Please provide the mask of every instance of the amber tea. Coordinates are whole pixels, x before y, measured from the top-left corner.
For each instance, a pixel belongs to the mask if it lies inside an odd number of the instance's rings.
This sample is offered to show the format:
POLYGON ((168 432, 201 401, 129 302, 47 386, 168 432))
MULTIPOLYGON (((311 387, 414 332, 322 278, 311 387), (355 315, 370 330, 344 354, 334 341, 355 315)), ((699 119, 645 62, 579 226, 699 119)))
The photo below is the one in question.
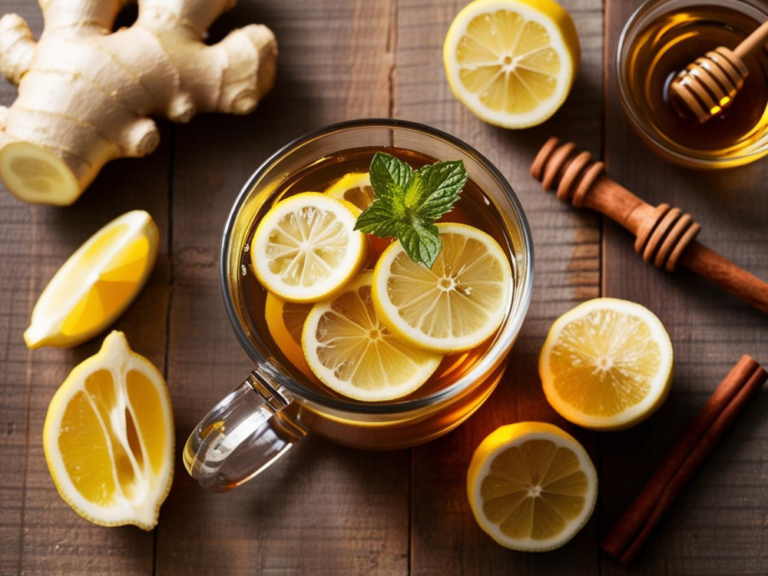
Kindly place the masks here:
MULTIPOLYGON (((326 191, 341 180, 352 182, 343 199, 362 207, 373 198, 372 187, 366 183, 357 186, 348 175, 367 173, 373 157, 379 151, 395 156, 415 169, 435 163, 437 159, 409 150, 387 147, 370 147, 344 151, 322 159, 289 176, 274 191, 270 198, 255 217, 243 248, 239 277, 241 305, 250 324, 250 332, 264 335, 264 342, 276 361, 298 381, 310 389, 332 397, 339 397, 338 393, 325 386, 311 372, 301 354, 301 332, 304 320, 314 304, 281 302, 268 293, 255 274, 249 252, 251 243, 259 221, 276 203, 301 193, 326 191)), ((506 236, 500 216, 483 191, 469 178, 452 210, 438 221, 465 224, 486 232, 509 254, 513 253, 512 244, 506 236)), ((428 396, 453 384, 472 369, 494 342, 495 337, 491 336, 481 344, 469 350, 444 356, 438 367, 425 383, 409 395, 391 400, 395 402, 428 396)), ((392 240, 368 235, 370 244, 363 270, 372 270, 382 252, 392 240)), ((512 281, 515 282, 515 272, 512 264, 512 281)))

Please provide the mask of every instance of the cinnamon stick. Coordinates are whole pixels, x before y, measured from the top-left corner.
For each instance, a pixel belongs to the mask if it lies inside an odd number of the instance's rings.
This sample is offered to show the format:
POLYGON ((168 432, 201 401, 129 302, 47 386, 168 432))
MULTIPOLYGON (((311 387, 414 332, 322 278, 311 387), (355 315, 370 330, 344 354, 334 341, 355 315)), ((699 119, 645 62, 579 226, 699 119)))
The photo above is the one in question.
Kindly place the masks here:
POLYGON ((661 519, 710 452, 744 407, 768 378, 768 373, 753 359, 745 354, 717 388, 704 407, 678 441, 655 473, 602 543, 603 549, 626 565, 630 564, 661 519))

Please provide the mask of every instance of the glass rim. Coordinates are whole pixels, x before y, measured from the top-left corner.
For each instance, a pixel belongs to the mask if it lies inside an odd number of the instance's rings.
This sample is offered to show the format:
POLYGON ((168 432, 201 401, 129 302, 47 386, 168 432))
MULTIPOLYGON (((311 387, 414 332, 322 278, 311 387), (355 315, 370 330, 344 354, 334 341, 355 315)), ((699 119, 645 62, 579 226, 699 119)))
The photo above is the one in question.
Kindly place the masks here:
POLYGON ((238 341, 250 358, 259 368, 268 367, 272 376, 290 392, 317 405, 341 412, 371 415, 391 415, 411 412, 455 397, 476 382, 479 374, 487 373, 503 359, 502 353, 508 353, 508 348, 519 333, 531 302, 534 277, 534 258, 532 233, 520 201, 508 181, 490 161, 473 147, 454 136, 435 128, 411 121, 386 118, 366 118, 335 123, 307 133, 294 139, 280 148, 260 164, 241 189, 229 213, 222 236, 220 252, 220 285, 227 314, 238 341), (466 374, 449 386, 423 397, 387 404, 367 403, 322 395, 303 386, 269 361, 251 341, 238 317, 238 313, 230 295, 229 250, 238 216, 254 185, 277 160, 308 142, 340 131, 359 128, 397 128, 420 132, 445 141, 461 150, 474 159, 493 176, 513 206, 520 228, 527 271, 522 288, 520 304, 517 310, 506 322, 502 335, 475 366, 466 374))
MULTIPOLYGON (((628 117, 631 124, 650 145, 662 151, 679 163, 707 169, 722 165, 735 166, 740 165, 752 158, 757 159, 765 155, 768 143, 755 150, 725 158, 717 158, 691 154, 687 154, 670 146, 657 136, 648 128, 647 123, 639 117, 632 102, 623 74, 622 65, 625 45, 628 41, 629 31, 636 32, 633 28, 637 26, 642 15, 654 5, 659 4, 667 0, 646 0, 630 16, 623 28, 618 41, 614 63, 616 70, 619 99, 623 109, 628 117)), ((723 5, 720 1, 714 0, 708 3, 715 5, 723 5)), ((703 2, 690 0, 691 5, 699 5, 703 2)), ((741 0, 729 0, 737 4, 746 4, 741 0)))

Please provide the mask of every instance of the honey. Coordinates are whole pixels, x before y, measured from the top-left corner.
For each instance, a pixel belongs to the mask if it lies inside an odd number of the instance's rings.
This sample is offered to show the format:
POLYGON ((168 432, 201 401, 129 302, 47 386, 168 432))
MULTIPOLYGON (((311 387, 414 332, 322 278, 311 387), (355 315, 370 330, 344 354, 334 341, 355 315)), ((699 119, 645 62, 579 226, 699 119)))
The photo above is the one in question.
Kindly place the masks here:
POLYGON ((670 97, 670 86, 678 74, 698 58, 720 46, 733 49, 761 24, 743 10, 732 7, 736 2, 723 2, 722 5, 710 4, 691 5, 659 15, 647 22, 630 38, 620 61, 620 83, 624 82, 625 106, 631 108, 630 117, 642 135, 681 155, 716 161, 749 155, 765 144, 768 134, 768 51, 764 48, 743 59, 750 73, 731 104, 707 122, 701 123, 670 97))

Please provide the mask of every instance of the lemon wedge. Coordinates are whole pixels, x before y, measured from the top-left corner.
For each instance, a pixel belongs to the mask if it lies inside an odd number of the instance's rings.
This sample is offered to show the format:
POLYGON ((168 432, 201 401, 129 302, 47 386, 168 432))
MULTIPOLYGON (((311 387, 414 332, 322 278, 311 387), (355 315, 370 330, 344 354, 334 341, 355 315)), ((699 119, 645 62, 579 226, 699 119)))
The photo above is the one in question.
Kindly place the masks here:
POLYGON ((257 227, 250 249, 252 264, 257 277, 265 288, 284 300, 294 302, 315 302, 329 298, 338 293, 360 268, 366 257, 367 245, 364 234, 354 229, 358 213, 357 209, 347 203, 316 192, 306 192, 291 197, 278 203, 267 212, 257 227))
POLYGON ((467 5, 456 17, 451 25, 444 44, 444 63, 448 81, 455 96, 482 120, 505 128, 524 128, 542 123, 554 114, 564 102, 574 82, 580 60, 580 46, 575 26, 568 12, 553 0, 477 0, 467 5))
POLYGON ((453 353, 474 348, 494 334, 501 324, 511 300, 512 272, 508 258, 497 242, 490 235, 465 224, 444 223, 437 225, 442 243, 442 249, 431 269, 412 260, 399 242, 393 243, 380 258, 374 270, 373 297, 377 313, 389 330, 403 341, 420 348, 442 354, 453 353))
POLYGON ((71 347, 90 339, 112 324, 128 307, 144 286, 154 266, 158 251, 159 235, 157 227, 149 214, 143 211, 131 211, 112 221, 97 232, 87 241, 64 263, 45 288, 33 310, 30 327, 24 333, 25 342, 30 349, 44 346, 71 347))
POLYGON ((123 333, 115 331, 106 338, 99 352, 76 367, 55 394, 49 406, 43 434, 45 456, 51 475, 61 497, 83 518, 103 526, 134 525, 149 531, 157 524, 159 509, 170 489, 173 477, 174 427, 169 393, 161 374, 149 361, 131 350, 123 333))
POLYGON ((270 334, 278 347, 292 365, 311 378, 315 377, 307 363, 301 346, 302 331, 307 317, 313 306, 311 303, 295 303, 283 301, 269 292, 266 299, 265 312, 267 326, 270 334))
POLYGON ((628 428, 647 418, 663 404, 670 390, 673 371, 673 351, 670 339, 660 320, 649 310, 635 303, 611 298, 599 298, 583 303, 560 317, 551 328, 539 357, 539 370, 545 394, 550 404, 566 419, 581 426, 598 430, 616 430, 628 428))
POLYGON ((395 338, 379 320, 374 309, 371 294, 372 272, 363 272, 345 287, 342 293, 331 300, 316 304, 305 322, 302 341, 304 353, 310 368, 323 383, 336 392, 355 399, 366 401, 381 401, 395 399, 411 393, 424 384, 440 365, 443 356, 415 349, 395 338))
POLYGON ((555 549, 567 543, 588 521, 594 509, 597 497, 597 477, 595 469, 586 451, 573 437, 554 425, 538 422, 522 422, 499 428, 484 439, 474 454, 468 472, 467 490, 471 509, 480 527, 502 546, 521 551, 543 551, 555 549))

